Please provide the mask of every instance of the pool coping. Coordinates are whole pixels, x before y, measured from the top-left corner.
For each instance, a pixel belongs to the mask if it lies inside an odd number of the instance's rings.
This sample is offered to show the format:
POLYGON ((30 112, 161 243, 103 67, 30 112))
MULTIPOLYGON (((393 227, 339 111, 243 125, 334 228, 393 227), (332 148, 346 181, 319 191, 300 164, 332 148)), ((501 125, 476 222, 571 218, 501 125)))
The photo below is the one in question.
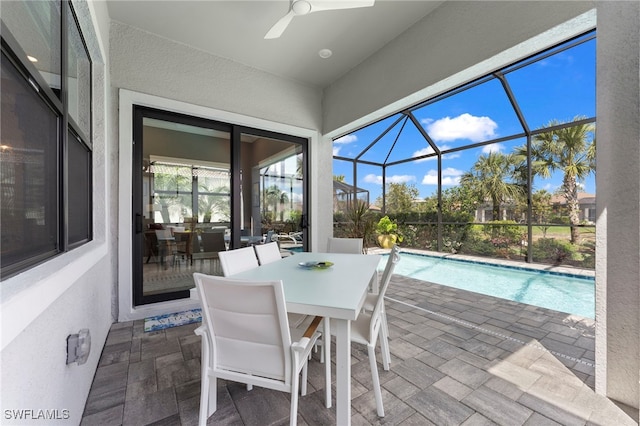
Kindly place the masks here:
MULTIPOLYGON (((479 264, 483 264, 521 270, 533 270, 548 273, 554 275, 558 275, 584 279, 595 279, 595 271, 588 269, 563 266, 557 266, 545 264, 530 263, 519 261, 503 259, 488 258, 458 254, 436 252, 432 251, 401 247, 401 253, 407 253, 429 257, 438 257, 463 262, 479 264)), ((374 247, 367 249, 367 253, 374 254, 387 254, 391 250, 374 247)))

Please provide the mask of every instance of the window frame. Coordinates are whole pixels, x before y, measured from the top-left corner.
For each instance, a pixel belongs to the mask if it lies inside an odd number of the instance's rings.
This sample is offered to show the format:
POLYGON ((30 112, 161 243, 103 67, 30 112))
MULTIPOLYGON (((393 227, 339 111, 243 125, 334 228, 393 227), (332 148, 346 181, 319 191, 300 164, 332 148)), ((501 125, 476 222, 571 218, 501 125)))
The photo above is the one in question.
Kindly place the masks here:
POLYGON ((55 165, 46 163, 46 167, 54 166, 56 170, 56 208, 55 215, 57 219, 54 226, 56 238, 53 250, 49 250, 44 253, 24 253, 22 257, 7 265, 0 255, 0 282, 47 261, 63 253, 68 252, 93 240, 93 145, 92 141, 93 123, 93 84, 94 80, 93 61, 75 11, 71 1, 59 1, 61 13, 60 19, 61 95, 57 95, 34 65, 28 60, 25 52, 8 28, 4 21, 0 22, 2 32, 1 37, 1 52, 8 62, 34 91, 45 107, 50 108, 58 118, 58 125, 56 130, 55 165), (88 135, 70 115, 68 103, 69 99, 67 78, 69 74, 68 53, 70 31, 77 31, 89 64, 88 87, 89 122, 88 135), (71 206, 69 201, 73 183, 69 179, 69 170, 72 166, 69 156, 69 147, 71 143, 81 143, 87 151, 88 158, 86 174, 89 180, 83 187, 88 192, 80 197, 86 201, 87 226, 85 238, 81 238, 76 241, 69 241, 69 213, 75 206, 71 206))

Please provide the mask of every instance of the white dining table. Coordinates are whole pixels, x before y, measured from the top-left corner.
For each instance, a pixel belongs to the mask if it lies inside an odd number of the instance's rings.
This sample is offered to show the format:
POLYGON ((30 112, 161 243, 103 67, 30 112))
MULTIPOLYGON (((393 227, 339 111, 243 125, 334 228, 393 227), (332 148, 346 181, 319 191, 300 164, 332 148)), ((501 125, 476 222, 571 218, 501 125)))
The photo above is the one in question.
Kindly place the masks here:
MULTIPOLYGON (((372 276, 377 273, 377 267, 381 259, 381 255, 342 254, 334 253, 314 253, 302 252, 286 258, 229 276, 231 278, 254 280, 282 280, 288 312, 302 314, 321 316, 335 320, 336 350, 336 421, 338 425, 351 425, 351 321, 356 319, 362 309, 372 276), (304 267, 299 264, 314 261, 334 263, 325 269, 304 267)), ((330 363, 329 349, 330 345, 329 321, 324 321, 324 338, 325 362, 330 363)), ((330 394, 331 384, 329 376, 326 381, 328 399, 326 407, 330 407, 330 394)))

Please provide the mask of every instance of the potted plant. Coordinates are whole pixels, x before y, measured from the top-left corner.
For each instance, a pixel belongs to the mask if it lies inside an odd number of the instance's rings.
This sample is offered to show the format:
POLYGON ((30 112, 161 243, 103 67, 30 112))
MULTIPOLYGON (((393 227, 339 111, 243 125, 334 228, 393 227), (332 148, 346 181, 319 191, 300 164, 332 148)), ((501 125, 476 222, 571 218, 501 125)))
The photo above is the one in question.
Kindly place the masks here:
POLYGON ((376 231, 378 235, 377 239, 380 247, 385 248, 391 248, 397 243, 402 242, 403 238, 398 232, 398 226, 396 222, 391 220, 388 216, 383 216, 378 222, 376 226, 376 231))

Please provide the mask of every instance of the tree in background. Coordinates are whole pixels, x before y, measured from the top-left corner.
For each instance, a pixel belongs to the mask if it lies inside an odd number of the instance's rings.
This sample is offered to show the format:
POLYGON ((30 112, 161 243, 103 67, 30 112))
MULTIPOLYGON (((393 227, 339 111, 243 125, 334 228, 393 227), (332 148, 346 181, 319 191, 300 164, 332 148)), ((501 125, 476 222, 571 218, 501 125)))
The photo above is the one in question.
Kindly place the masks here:
POLYGON ((289 198, 287 192, 283 191, 276 185, 272 185, 264 190, 264 200, 265 198, 264 206, 265 210, 263 213, 265 216, 269 206, 273 207, 272 208, 273 219, 275 219, 278 211, 278 206, 280 206, 280 219, 282 222, 284 215, 284 205, 288 202, 289 198))
POLYGON ((455 186, 444 190, 441 195, 443 216, 446 215, 454 216, 456 221, 471 221, 474 219, 478 204, 478 201, 473 191, 473 188, 463 184, 464 185, 455 186))
MULTIPOLYGON (((386 197, 385 200, 386 204, 385 212, 393 214, 413 211, 414 207, 414 202, 419 196, 419 189, 413 184, 410 185, 404 182, 402 183, 391 183, 387 185, 386 197)), ((379 196, 376 200, 375 204, 379 207, 383 208, 382 196, 379 196)))
POLYGON ((537 226, 543 231, 543 238, 546 238, 546 234, 549 226, 545 226, 549 221, 552 211, 551 200, 552 194, 545 190, 540 190, 532 193, 532 221, 541 225, 537 226))
POLYGON ((486 155, 481 155, 473 166, 470 171, 465 173, 461 178, 461 184, 474 194, 477 201, 481 203, 489 199, 492 204, 493 220, 500 220, 500 207, 504 202, 509 201, 517 202, 523 195, 523 189, 521 185, 517 183, 516 172, 516 167, 518 164, 518 160, 513 154, 503 154, 499 152, 492 152, 486 155))
POLYGON ((215 193, 219 195, 213 195, 207 194, 198 196, 198 213, 203 215, 202 223, 207 223, 211 222, 212 218, 218 221, 230 221, 230 194, 230 190, 228 186, 223 186, 215 188, 211 188, 205 185, 199 185, 199 188, 202 193, 215 193))
MULTIPOLYGON (((595 140, 593 139, 594 125, 590 123, 563 128, 535 135, 532 141, 531 152, 532 161, 540 166, 534 168, 534 174, 548 179, 557 169, 563 173, 563 179, 561 189, 561 194, 566 201, 571 229, 571 243, 577 243, 579 238, 578 226, 580 221, 579 216, 579 206, 578 195, 579 183, 588 177, 595 169, 595 140)), ((544 127, 553 127, 566 123, 553 120, 544 127)), ((577 117, 572 121, 578 121, 585 117, 577 117)))

